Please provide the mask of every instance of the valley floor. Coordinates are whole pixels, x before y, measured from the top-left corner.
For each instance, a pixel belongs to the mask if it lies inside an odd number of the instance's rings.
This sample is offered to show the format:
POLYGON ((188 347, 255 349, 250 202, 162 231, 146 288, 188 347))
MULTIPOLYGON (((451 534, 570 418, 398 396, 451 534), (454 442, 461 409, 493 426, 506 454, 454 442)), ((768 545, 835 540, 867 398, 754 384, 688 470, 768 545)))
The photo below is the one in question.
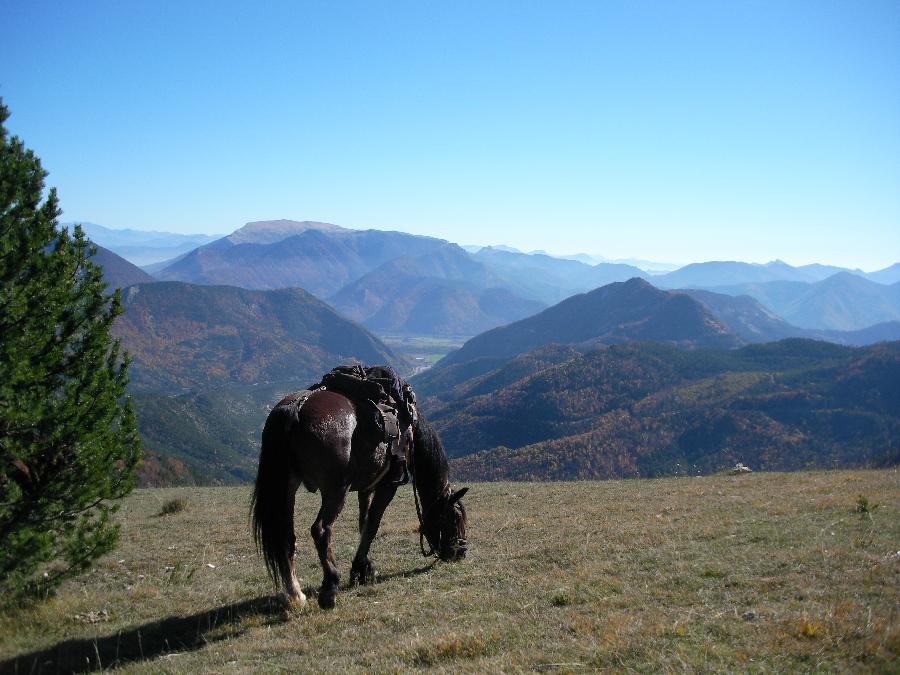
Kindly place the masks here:
MULTIPOLYGON (((122 667, 129 672, 357 671, 381 672, 432 667, 450 671, 731 671, 895 670, 900 650, 900 477, 897 470, 820 472, 598 482, 474 484, 466 499, 471 550, 464 563, 433 565, 418 553, 417 523, 410 488, 404 488, 388 510, 372 555, 382 577, 373 587, 342 588, 335 611, 320 611, 313 598, 304 612, 287 612, 271 601, 271 588, 247 532, 248 487, 138 490, 126 500, 119 515, 123 527, 120 545, 88 574, 64 586, 56 597, 35 608, 0 614, 0 673, 122 667), (161 505, 175 497, 186 501, 184 511, 160 517, 161 505)), ((318 507, 318 496, 302 493, 298 505, 298 571, 304 584, 317 587, 321 574, 307 530, 318 507)), ((346 579, 355 544, 356 499, 350 499, 336 529, 335 553, 346 579)))

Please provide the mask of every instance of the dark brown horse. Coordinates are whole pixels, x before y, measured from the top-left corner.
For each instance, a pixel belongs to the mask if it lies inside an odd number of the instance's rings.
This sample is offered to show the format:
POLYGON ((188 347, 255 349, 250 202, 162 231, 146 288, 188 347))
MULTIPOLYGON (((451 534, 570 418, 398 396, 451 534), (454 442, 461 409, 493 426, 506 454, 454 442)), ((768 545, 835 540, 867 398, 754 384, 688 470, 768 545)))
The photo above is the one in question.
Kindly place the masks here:
MULTIPOLYGON (((340 577, 332 553, 332 527, 343 507, 349 491, 358 491, 360 542, 351 567, 351 581, 365 584, 374 581, 375 571, 368 554, 370 545, 378 530, 383 513, 397 490, 396 484, 381 479, 389 461, 387 445, 372 440, 358 425, 355 405, 348 397, 334 391, 321 389, 311 392, 296 392, 286 397, 271 411, 264 427, 258 473, 251 504, 253 535, 271 577, 291 602, 302 606, 307 602, 294 573, 295 542, 294 523, 295 494, 301 483, 308 491, 321 493, 321 507, 310 530, 324 571, 323 581, 318 593, 319 606, 332 608, 340 577)), ((425 556, 435 554, 443 560, 459 560, 465 556, 467 545, 465 536, 466 514, 460 499, 468 488, 452 491, 449 484, 447 459, 437 435, 420 414, 407 431, 412 433, 410 464, 420 523, 420 538, 427 539, 431 552, 422 551, 425 556)))

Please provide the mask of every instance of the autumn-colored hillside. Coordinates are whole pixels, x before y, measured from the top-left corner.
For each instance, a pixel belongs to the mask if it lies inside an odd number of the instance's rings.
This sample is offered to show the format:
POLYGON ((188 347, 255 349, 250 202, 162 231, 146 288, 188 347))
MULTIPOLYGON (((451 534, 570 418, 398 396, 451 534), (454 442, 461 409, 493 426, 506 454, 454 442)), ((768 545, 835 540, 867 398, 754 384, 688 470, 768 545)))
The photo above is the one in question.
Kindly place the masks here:
POLYGON ((471 479, 563 479, 710 473, 740 461, 760 469, 785 470, 815 467, 886 465, 900 461, 900 342, 851 349, 814 341, 794 339, 733 350, 680 350, 663 345, 637 343, 598 349, 552 365, 533 360, 531 370, 521 368, 529 361, 523 358, 428 399, 434 409, 432 418, 463 477, 471 479), (516 374, 505 378, 507 367, 516 374))

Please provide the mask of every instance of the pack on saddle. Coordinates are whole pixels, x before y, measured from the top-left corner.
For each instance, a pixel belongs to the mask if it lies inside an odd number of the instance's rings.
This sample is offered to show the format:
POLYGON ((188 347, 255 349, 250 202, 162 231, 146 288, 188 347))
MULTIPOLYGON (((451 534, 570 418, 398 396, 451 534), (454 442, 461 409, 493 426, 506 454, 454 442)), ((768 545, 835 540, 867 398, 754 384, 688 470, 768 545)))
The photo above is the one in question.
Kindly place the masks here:
POLYGON ((360 430, 376 443, 384 442, 388 448, 389 462, 384 473, 376 479, 376 483, 383 479, 397 485, 407 484, 409 478, 407 467, 407 452, 411 450, 412 426, 417 418, 415 394, 408 383, 397 375, 390 366, 374 366, 366 368, 359 364, 337 366, 323 376, 321 382, 310 389, 324 388, 342 394, 355 403, 360 430))

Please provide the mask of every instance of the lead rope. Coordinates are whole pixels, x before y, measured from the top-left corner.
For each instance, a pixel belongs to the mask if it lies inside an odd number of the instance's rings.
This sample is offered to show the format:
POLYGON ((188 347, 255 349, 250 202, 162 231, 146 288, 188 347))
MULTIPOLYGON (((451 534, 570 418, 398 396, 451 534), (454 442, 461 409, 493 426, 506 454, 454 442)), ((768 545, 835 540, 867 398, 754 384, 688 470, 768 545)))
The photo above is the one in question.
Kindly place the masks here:
POLYGON ((425 538, 423 533, 424 527, 423 516, 417 492, 417 475, 415 469, 415 447, 412 446, 410 454, 410 467, 412 475, 414 498, 418 520, 420 525, 419 531, 420 539, 420 551, 424 557, 429 557, 435 553, 434 548, 429 541, 430 552, 426 552, 424 548, 424 543, 425 538))
POLYGON ((424 541, 425 539, 423 531, 424 527, 423 519, 416 488, 415 477, 413 480, 413 487, 416 510, 420 525, 419 531, 420 539, 420 550, 424 558, 425 557, 429 557, 435 553, 434 548, 429 541, 429 550, 427 553, 424 548, 424 541))

